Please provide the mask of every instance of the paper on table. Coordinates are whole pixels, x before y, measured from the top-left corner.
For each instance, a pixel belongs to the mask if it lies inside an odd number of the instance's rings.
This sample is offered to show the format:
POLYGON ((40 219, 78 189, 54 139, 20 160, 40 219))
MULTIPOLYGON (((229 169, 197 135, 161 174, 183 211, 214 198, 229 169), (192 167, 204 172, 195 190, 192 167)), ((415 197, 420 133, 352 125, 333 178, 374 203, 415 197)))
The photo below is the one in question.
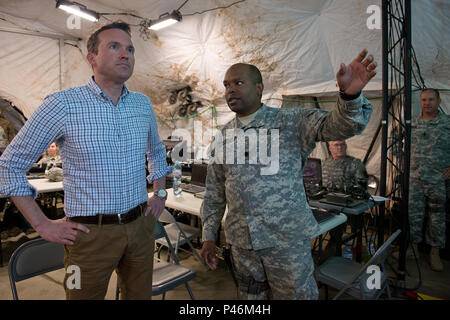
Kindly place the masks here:
POLYGON ((390 200, 390 198, 386 198, 381 196, 372 195, 371 197, 373 201, 377 202, 381 202, 390 200))

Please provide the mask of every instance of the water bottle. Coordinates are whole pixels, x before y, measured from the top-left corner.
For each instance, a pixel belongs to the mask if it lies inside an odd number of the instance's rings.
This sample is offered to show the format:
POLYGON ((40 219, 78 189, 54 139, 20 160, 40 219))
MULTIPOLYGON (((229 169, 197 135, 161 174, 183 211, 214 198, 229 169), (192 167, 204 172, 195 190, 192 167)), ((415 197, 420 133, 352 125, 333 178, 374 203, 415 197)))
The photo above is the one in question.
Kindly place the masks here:
POLYGON ((345 248, 342 252, 342 256, 347 259, 352 260, 352 247, 348 241, 345 244, 345 248))
POLYGON ((367 251, 370 256, 372 256, 376 253, 376 249, 373 236, 370 239, 369 243, 366 246, 367 251))
POLYGON ((182 185, 181 187, 182 181, 182 169, 180 164, 177 160, 176 162, 172 172, 173 180, 173 192, 174 196, 179 197, 182 195, 182 185))

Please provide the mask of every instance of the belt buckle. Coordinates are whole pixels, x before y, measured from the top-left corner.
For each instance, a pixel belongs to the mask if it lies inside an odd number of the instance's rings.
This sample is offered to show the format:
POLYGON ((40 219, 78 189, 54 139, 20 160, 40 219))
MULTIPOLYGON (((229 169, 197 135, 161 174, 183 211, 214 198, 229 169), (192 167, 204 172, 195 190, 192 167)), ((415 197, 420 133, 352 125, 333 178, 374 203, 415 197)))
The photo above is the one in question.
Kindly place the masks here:
POLYGON ((126 213, 120 213, 122 214, 117 214, 118 218, 118 224, 122 225, 123 224, 125 223, 122 221, 122 215, 126 213))

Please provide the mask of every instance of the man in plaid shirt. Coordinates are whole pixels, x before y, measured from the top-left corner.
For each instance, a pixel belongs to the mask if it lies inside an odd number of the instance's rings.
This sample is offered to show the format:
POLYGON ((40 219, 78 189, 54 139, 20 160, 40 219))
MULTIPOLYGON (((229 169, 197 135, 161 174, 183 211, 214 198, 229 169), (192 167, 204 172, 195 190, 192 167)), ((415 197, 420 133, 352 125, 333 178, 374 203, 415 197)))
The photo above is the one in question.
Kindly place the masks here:
POLYGON ((125 83, 132 75, 135 59, 129 24, 116 22, 99 29, 89 37, 87 58, 93 69, 94 75, 85 86, 72 88, 49 95, 33 114, 0 158, 0 193, 9 196, 18 208, 43 239, 65 244, 65 268, 74 265, 79 267, 81 278, 80 286, 69 282, 71 274, 67 274, 64 283, 67 299, 104 299, 112 272, 116 270, 123 299, 151 299, 154 242, 153 237, 154 224, 164 209, 167 195, 165 188, 165 177, 167 170, 165 149, 159 138, 155 114, 149 98, 142 94, 129 91, 125 83), (25 173, 54 140, 60 147, 62 160, 64 164, 65 218, 58 220, 49 220, 35 203, 36 191, 28 182, 25 173), (155 195, 148 200, 147 181, 153 184, 155 195), (146 154, 148 159, 149 174, 146 178, 146 154))

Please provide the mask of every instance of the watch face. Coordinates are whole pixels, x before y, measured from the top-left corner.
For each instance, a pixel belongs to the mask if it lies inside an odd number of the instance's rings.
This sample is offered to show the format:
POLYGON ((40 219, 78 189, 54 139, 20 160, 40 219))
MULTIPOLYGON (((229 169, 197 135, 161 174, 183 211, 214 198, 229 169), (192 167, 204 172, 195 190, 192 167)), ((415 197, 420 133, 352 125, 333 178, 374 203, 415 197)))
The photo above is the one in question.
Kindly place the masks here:
POLYGON ((167 191, 165 189, 161 189, 157 191, 157 196, 162 197, 160 198, 165 198, 167 195, 167 191))

